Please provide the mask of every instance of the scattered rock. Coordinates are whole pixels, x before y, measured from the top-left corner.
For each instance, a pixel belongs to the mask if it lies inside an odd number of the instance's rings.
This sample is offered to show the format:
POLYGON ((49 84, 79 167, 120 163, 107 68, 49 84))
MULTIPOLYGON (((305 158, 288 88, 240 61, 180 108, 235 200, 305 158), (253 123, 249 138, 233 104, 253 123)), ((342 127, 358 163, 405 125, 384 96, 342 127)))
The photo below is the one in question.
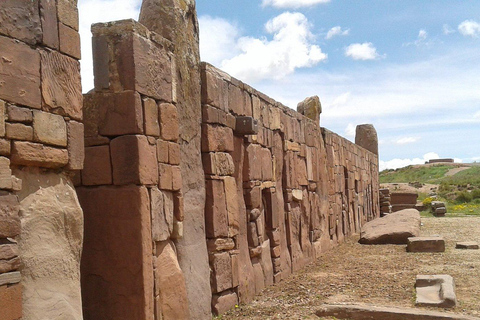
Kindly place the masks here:
POLYGON ((456 305, 455 284, 453 278, 448 275, 417 275, 415 284, 416 292, 416 306, 425 306, 449 308, 457 306, 456 305))
POLYGON ((459 249, 479 249, 479 246, 477 242, 471 241, 467 241, 469 242, 457 242, 456 244, 456 248, 459 249))
POLYGON ((445 252, 445 242, 443 238, 437 236, 435 237, 414 237, 408 238, 407 249, 408 252, 445 252))

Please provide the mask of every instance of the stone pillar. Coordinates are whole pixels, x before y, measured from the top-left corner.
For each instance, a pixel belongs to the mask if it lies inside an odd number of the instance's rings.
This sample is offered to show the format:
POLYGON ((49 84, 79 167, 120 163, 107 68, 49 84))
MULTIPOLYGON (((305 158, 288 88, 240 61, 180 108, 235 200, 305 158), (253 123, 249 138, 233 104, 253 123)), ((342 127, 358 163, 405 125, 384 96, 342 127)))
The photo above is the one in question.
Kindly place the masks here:
POLYGON ((360 146, 364 148, 378 156, 378 143, 377 132, 372 124, 360 124, 362 125, 357 125, 356 130, 355 143, 360 146))
POLYGON ((313 97, 308 97, 297 105, 297 111, 301 114, 302 114, 308 118, 312 119, 316 124, 320 126, 320 115, 322 111, 320 100, 318 96, 311 96, 313 97))
POLYGON ((78 32, 77 0, 7 0, 0 3, 0 139, 0 274, 0 291, 0 313, 3 320, 24 319, 82 319, 80 287, 80 259, 83 237, 83 215, 70 179, 70 172, 82 169, 84 152, 83 143, 82 102, 79 61, 80 57, 80 40, 78 32))
POLYGON ((180 165, 183 178, 183 185, 182 189, 185 206, 184 237, 175 241, 178 252, 179 262, 185 277, 191 319, 211 319, 211 309, 210 273, 205 236, 205 222, 204 218, 205 198, 205 183, 201 157, 201 114, 199 36, 198 26, 194 0, 144 0, 141 11, 139 21, 152 31, 156 32, 173 42, 175 48, 174 53, 174 62, 176 66, 172 79, 175 99, 178 110, 179 124, 179 141, 182 161, 180 165))

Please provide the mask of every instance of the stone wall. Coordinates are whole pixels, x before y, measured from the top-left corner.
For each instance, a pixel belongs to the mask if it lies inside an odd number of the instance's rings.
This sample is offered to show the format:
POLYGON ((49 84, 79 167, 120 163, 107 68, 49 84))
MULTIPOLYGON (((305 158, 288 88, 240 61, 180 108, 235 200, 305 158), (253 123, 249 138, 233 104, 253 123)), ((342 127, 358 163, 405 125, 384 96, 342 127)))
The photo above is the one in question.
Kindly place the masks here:
POLYGON ((82 319, 80 294, 79 269, 83 232, 83 218, 69 174, 83 167, 83 142, 82 101, 79 66, 80 48, 78 29, 78 14, 75 0, 8 0, 0 2, 0 233, 0 311, 2 320, 25 319, 82 319))

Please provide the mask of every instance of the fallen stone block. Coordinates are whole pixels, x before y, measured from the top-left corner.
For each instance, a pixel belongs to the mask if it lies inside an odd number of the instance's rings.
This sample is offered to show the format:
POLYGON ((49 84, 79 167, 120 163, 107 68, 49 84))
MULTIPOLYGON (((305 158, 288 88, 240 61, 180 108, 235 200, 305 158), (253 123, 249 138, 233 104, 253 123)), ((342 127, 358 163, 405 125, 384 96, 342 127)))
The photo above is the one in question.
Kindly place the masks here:
POLYGON ((455 286, 453 278, 448 275, 417 275, 415 284, 416 292, 416 306, 422 306, 439 307, 448 308, 455 307, 457 302, 455 292, 455 286))
POLYGON ((408 238, 407 247, 407 252, 445 252, 445 240, 441 237, 412 237, 408 238))
POLYGON ((469 242, 457 242, 456 244, 456 248, 459 249, 479 249, 479 246, 477 242, 471 241, 467 241, 469 242))
POLYGON ((365 224, 362 228, 359 243, 364 244, 407 244, 409 237, 418 237, 420 233, 420 223, 421 223, 419 211, 414 209, 406 209, 388 215, 382 218, 373 220, 365 224))
POLYGON ((421 310, 410 308, 384 307, 380 307, 368 305, 323 305, 315 313, 317 316, 322 317, 332 316, 339 319, 358 320, 406 320, 404 319, 413 320, 478 320, 478 318, 469 316, 465 316, 453 313, 448 313, 426 310, 421 310))

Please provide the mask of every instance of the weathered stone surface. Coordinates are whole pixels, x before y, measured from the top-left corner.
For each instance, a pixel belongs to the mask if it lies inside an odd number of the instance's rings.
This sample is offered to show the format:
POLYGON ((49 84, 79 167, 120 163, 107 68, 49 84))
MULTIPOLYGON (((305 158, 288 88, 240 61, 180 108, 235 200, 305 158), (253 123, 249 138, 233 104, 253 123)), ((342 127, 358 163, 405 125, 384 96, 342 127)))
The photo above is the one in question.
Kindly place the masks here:
POLYGON ((110 155, 110 149, 108 145, 100 146, 89 147, 85 148, 85 158, 84 167, 82 171, 82 183, 87 186, 94 185, 105 185, 112 184, 112 169, 110 155))
MULTIPOLYGON (((31 123, 33 120, 33 114, 31 109, 18 107, 13 105, 9 105, 8 107, 7 105, 7 117, 9 122, 14 122, 31 123)), ((1 107, 0 105, 0 109, 2 109, 1 107)), ((1 106, 1 101, 0 104, 1 106)))
POLYGON ((242 135, 254 135, 258 133, 259 129, 257 120, 252 117, 249 117, 244 116, 240 117, 236 117, 235 134, 242 135))
POLYGON ((43 144, 19 141, 14 141, 12 144, 12 151, 11 158, 12 164, 30 166, 34 166, 50 168, 59 168, 65 166, 68 162, 68 153, 66 149, 59 149, 42 145, 43 144))
POLYGON ((215 294, 223 291, 232 287, 232 267, 230 255, 228 252, 223 252, 221 253, 215 253, 210 255, 210 259, 213 273, 211 282, 212 286, 212 290, 215 294))
MULTIPOLYGON (((0 3, 0 34, 6 35, 12 38, 16 38, 29 44, 33 45, 40 41, 42 36, 42 33, 38 8, 39 0, 6 0, 1 2, 0 3)), ((6 47, 0 46, 2 49, 6 47)))
POLYGON ((6 132, 5 131, 5 124, 6 116, 5 118, 6 112, 6 105, 4 101, 2 100, 0 100, 0 137, 4 137, 6 132))
POLYGON ((407 252, 445 252, 445 240, 441 237, 412 237, 408 238, 407 247, 407 252))
POLYGON ((179 136, 179 123, 177 109, 173 104, 167 103, 163 103, 159 105, 160 134, 163 139, 169 141, 177 141, 179 136))
POLYGON ((74 59, 61 54, 55 51, 47 50, 40 50, 41 60, 41 68, 42 82, 41 89, 42 95, 46 108, 57 113, 68 116, 76 120, 82 120, 82 107, 83 101, 80 77, 80 66, 78 61, 74 59))
POLYGON ((67 146, 67 129, 65 121, 62 116, 57 115, 46 112, 34 110, 33 115, 34 141, 50 145, 65 147, 67 146))
POLYGON ((79 170, 83 169, 83 166, 85 157, 84 134, 84 126, 82 123, 78 122, 72 120, 67 123, 67 137, 68 145, 67 149, 68 153, 69 161, 67 168, 71 170, 79 170))
POLYGON ((409 204, 414 205, 417 203, 418 193, 414 192, 394 192, 390 193, 390 202, 392 205, 401 204, 409 204))
POLYGON ((467 242, 457 242, 456 244, 456 248, 459 249, 475 249, 473 250, 479 249, 479 246, 477 242, 473 241, 469 241, 467 242))
POLYGON ((356 130, 355 140, 355 144, 360 146, 377 155, 378 155, 378 139, 376 130, 373 125, 369 124, 364 124, 360 125, 357 125, 356 130))
POLYGON ((409 237, 417 237, 420 233, 420 215, 417 209, 406 209, 388 215, 382 218, 371 221, 367 223, 362 227, 360 241, 361 244, 406 244, 409 237))
POLYGON ((58 21, 57 16, 57 4, 55 0, 40 0, 40 16, 43 36, 42 43, 51 48, 55 49, 59 49, 58 21))
POLYGON ((80 291, 80 256, 82 251, 83 233, 83 215, 73 186, 67 177, 58 173, 46 173, 36 168, 14 169, 14 175, 22 180, 24 186, 18 195, 20 201, 22 229, 18 238, 18 243, 22 264, 23 305, 23 319, 56 319, 61 318, 82 319, 82 307, 80 291))
POLYGON ((415 284, 416 292, 416 299, 415 306, 426 306, 448 308, 455 307, 457 302, 455 292, 455 286, 453 278, 448 275, 417 275, 415 284))
POLYGON ((89 320, 100 319, 152 319, 154 309, 153 305, 154 289, 151 230, 150 203, 147 187, 130 185, 128 186, 109 186, 93 188, 77 188, 77 192, 84 211, 85 223, 85 241, 82 254, 82 290, 84 318, 89 320))
POLYGON ((0 286, 7 285, 15 284, 20 282, 21 278, 21 275, 19 271, 13 271, 15 272, 11 272, 0 274, 0 286))
POLYGON ((177 319, 182 320, 186 320, 190 319, 187 297, 187 291, 185 285, 185 281, 182 270, 180 268, 178 262, 174 244, 170 241, 165 241, 156 245, 155 264, 154 270, 155 274, 155 295, 161 297, 157 303, 157 309, 161 311, 162 318, 166 320, 173 320, 177 319))
POLYGON ((322 111, 320 100, 318 96, 311 96, 313 97, 308 97, 297 105, 297 111, 302 114, 311 119, 314 120, 317 125, 320 125, 320 115, 322 111))
POLYGON ((76 59, 81 59, 80 42, 80 37, 79 33, 75 30, 67 26, 62 23, 59 23, 58 32, 59 30, 59 41, 60 51, 65 54, 70 56, 76 59))
POLYGON ((98 109, 99 116, 98 123, 98 133, 105 136, 116 136, 130 134, 143 134, 143 125, 144 119, 143 114, 142 103, 139 93, 132 91, 125 91, 111 94, 113 93, 95 93, 95 104, 94 108, 98 109))
POLYGON ((26 318, 22 318, 22 310, 22 284, 17 284, 9 286, 0 286, 0 310, 2 310, 2 319, 9 320, 13 320, 24 319, 26 318))
POLYGON ((144 121, 144 126, 145 134, 148 135, 158 137, 160 136, 159 115, 159 109, 156 101, 150 98, 143 98, 143 112, 145 120, 144 121))
POLYGON ((78 31, 79 27, 79 21, 77 5, 78 0, 57 0, 58 10, 58 18, 60 22, 78 31))
POLYGON ((208 239, 207 242, 207 247, 209 252, 221 251, 234 249, 235 248, 235 244, 232 238, 217 238, 215 239, 208 239))
POLYGON ((233 151, 233 130, 227 127, 220 126, 216 125, 202 124, 202 141, 201 146, 202 152, 229 152, 233 151))
POLYGON ((21 265, 21 261, 19 257, 15 257, 7 260, 0 260, 0 273, 2 273, 14 271, 19 269, 21 265))
MULTIPOLYGON (((0 238, 5 238, 10 237, 12 238, 16 236, 20 233, 20 227, 21 229, 19 214, 20 207, 19 206, 19 201, 16 195, 0 195, 0 238)), ((7 257, 3 259, 8 259, 7 257)))
POLYGON ((0 260, 7 260, 15 257, 18 256, 18 245, 15 243, 7 241, 5 244, 0 244, 0 260))
POLYGON ((173 231, 174 210, 174 206, 173 195, 171 192, 164 192, 160 191, 157 187, 150 188, 151 215, 152 217, 152 241, 164 241, 169 239, 173 231))
POLYGON ((150 145, 146 136, 138 135, 129 135, 125 136, 121 136, 112 140, 110 146, 113 171, 113 181, 115 185, 122 185, 131 183, 148 185, 158 183, 159 175, 156 156, 157 152, 155 145, 150 145))
POLYGON ((226 204, 228 220, 228 233, 229 237, 233 237, 239 234, 240 217, 239 202, 237 191, 237 185, 234 177, 225 177, 224 181, 225 193, 226 204))
POLYGON ((217 295, 213 295, 212 300, 212 309, 214 314, 219 315, 220 315, 233 308, 237 305, 238 305, 238 298, 237 294, 233 291, 226 291, 217 295))
POLYGON ((222 180, 206 180, 206 193, 205 216, 206 234, 207 238, 228 237, 228 214, 226 204, 224 184, 222 180))
POLYGON ((410 308, 383 307, 379 307, 368 305, 356 305, 341 304, 339 305, 323 305, 315 314, 320 317, 335 317, 339 319, 360 320, 382 320, 386 319, 393 320, 403 320, 407 319, 412 320, 476 320, 476 317, 464 316, 454 313, 449 313, 410 308))
POLYGON ((0 139, 0 156, 8 156, 10 155, 11 145, 11 141, 6 139, 0 139))
MULTIPOLYGON (((39 109, 41 106, 40 81, 40 57, 38 51, 25 44, 6 37, 0 36, 0 46, 2 49, 2 58, 0 62, 0 75, 1 79, 0 94, 0 98, 5 100, 39 109)), ((10 10, 5 11, 9 6, 12 7, 15 0, 1 1, 0 15, 4 14, 8 15, 10 10)), ((27 0, 22 0, 22 5, 28 7, 32 4, 23 4, 27 0)), ((0 28, 4 27, 3 18, 0 28)))
POLYGON ((33 140, 34 132, 33 128, 30 126, 25 125, 20 123, 6 123, 6 137, 10 139, 17 140, 22 140, 31 141, 33 140))

